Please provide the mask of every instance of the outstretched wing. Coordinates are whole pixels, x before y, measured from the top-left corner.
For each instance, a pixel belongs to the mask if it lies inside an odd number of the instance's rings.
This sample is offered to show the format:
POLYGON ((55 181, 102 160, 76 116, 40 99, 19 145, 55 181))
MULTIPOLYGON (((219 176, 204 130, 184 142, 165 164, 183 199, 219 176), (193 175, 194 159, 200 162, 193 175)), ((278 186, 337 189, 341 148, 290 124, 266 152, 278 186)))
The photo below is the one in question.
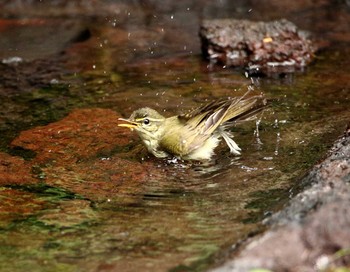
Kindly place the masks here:
POLYGON ((263 109, 266 105, 266 100, 262 95, 258 96, 254 96, 246 98, 246 93, 243 97, 216 101, 203 106, 185 115, 179 116, 179 121, 183 122, 185 126, 184 127, 183 133, 181 133, 181 143, 184 143, 184 147, 188 153, 189 153, 201 146, 214 132, 219 126, 223 125, 224 127, 229 126, 238 121, 247 120, 263 109))

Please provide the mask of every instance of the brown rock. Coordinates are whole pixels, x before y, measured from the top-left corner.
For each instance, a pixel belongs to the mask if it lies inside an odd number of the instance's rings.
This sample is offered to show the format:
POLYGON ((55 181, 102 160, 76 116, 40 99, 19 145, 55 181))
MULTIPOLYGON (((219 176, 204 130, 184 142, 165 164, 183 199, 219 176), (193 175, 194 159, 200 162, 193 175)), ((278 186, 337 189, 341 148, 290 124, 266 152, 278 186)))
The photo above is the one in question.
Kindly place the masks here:
POLYGON ((65 165, 95 156, 100 153, 107 153, 118 147, 124 146, 128 144, 131 136, 130 131, 126 129, 122 129, 117 126, 119 116, 114 111, 105 109, 82 109, 75 110, 65 118, 59 121, 43 127, 37 127, 27 131, 23 131, 11 144, 18 147, 31 150, 37 152, 37 156, 33 160, 38 163, 52 163, 65 165))
POLYGON ((19 185, 37 183, 36 179, 32 177, 31 170, 32 172, 31 164, 22 158, 14 156, 4 153, 0 152, 0 185, 9 185, 14 184, 19 185))
POLYGON ((307 33, 299 30, 294 24, 284 19, 278 21, 268 22, 255 22, 246 20, 224 19, 218 19, 214 20, 205 20, 202 24, 200 30, 200 36, 202 43, 202 53, 211 61, 218 62, 223 65, 230 66, 237 66, 246 67, 250 69, 265 69, 272 71, 280 67, 286 67, 291 69, 302 68, 312 61, 317 46, 313 45, 307 33))
POLYGON ((41 200, 35 199, 35 195, 31 193, 18 190, 14 189, 6 188, 7 189, 2 188, 0 195, 0 223, 1 223, 0 227, 7 226, 5 225, 16 219, 22 219, 28 216, 33 214, 42 209, 46 202, 41 200))
POLYGON ((148 166, 139 163, 127 161, 117 157, 109 157, 107 158, 95 159, 91 161, 81 162, 64 165, 48 167, 42 169, 45 174, 45 182, 52 186, 63 188, 71 192, 73 192, 90 200, 103 202, 118 201, 129 202, 129 197, 135 194, 142 192, 143 184, 147 181, 148 175, 148 166))
POLYGON ((118 127, 118 116, 114 111, 105 109, 80 109, 72 112, 64 119, 46 126, 38 127, 23 132, 11 143, 14 146, 35 151, 38 155, 30 162, 36 165, 44 182, 55 187, 59 187, 94 201, 112 201, 117 200, 128 201, 129 196, 143 189, 142 184, 147 181, 149 172, 159 171, 149 163, 141 163, 124 159, 120 157, 128 157, 125 153, 119 156, 119 152, 129 143, 132 135, 128 129, 118 127))

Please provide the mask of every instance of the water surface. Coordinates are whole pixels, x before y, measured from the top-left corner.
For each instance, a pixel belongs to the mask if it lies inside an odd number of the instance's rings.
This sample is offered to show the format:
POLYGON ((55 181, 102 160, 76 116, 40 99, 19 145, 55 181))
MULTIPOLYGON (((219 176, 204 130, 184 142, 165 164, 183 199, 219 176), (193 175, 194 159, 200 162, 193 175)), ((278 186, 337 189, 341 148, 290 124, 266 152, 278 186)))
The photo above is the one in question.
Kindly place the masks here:
MULTIPOLYGON (((24 60, 17 63, 1 64, 2 75, 0 121, 1 143, 0 232, 0 271, 181 271, 202 271, 221 260, 227 250, 247 237, 263 230, 262 220, 282 207, 299 189, 298 180, 314 164, 324 156, 334 140, 342 133, 349 118, 349 77, 350 73, 348 41, 334 42, 335 33, 330 47, 320 52, 311 67, 297 73, 257 79, 246 78, 243 71, 208 65, 201 57, 197 32, 200 19, 233 16, 240 18, 275 18, 275 12, 270 14, 261 7, 240 3, 236 6, 219 1, 211 4, 187 4, 142 5, 119 3, 118 15, 113 16, 113 10, 106 16, 69 18, 76 29, 73 34, 62 27, 59 32, 67 43, 45 44, 50 50, 30 54, 32 47, 19 50, 17 55, 24 60), (224 144, 219 147, 213 160, 207 163, 175 162, 153 158, 144 152, 137 137, 116 128, 118 115, 126 117, 139 107, 151 106, 168 116, 182 112, 217 98, 242 95, 250 86, 258 93, 263 92, 269 100, 270 107, 261 115, 259 126, 253 121, 232 128, 237 142, 243 151, 241 157, 231 156, 224 144)), ((48 39, 54 26, 59 25, 60 17, 53 20, 28 9, 29 15, 42 21, 17 19, 16 28, 26 27, 48 39)), ((320 21, 325 7, 316 6, 314 12, 305 10, 305 18, 316 17, 320 21)), ((307 19, 300 26, 318 33, 322 27, 318 24, 313 27, 307 19)), ((7 29, 8 44, 23 31, 7 29)), ((339 33, 350 33, 339 23, 339 33)), ((286 15, 295 20, 295 9, 286 15)), ((10 51, 3 59, 15 56, 10 51)), ((325 31, 325 37, 329 40, 330 32, 325 31)), ((56 11, 67 12, 62 7, 56 11)))

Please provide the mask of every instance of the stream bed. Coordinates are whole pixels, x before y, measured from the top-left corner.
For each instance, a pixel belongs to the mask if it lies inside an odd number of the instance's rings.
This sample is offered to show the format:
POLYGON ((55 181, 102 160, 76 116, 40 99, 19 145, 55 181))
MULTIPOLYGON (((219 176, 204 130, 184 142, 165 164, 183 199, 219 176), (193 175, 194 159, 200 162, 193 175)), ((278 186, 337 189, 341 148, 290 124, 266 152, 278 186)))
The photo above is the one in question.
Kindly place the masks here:
POLYGON ((297 1, 292 6, 276 1, 185 1, 177 3, 170 1, 58 1, 40 3, 36 1, 6 1, 1 4, 0 32, 2 36, 0 45, 0 271, 144 271, 204 271, 225 258, 225 252, 247 238, 264 231, 263 219, 278 211, 301 190, 298 181, 317 162, 323 158, 328 150, 345 129, 350 118, 350 25, 349 7, 341 1, 320 1, 311 5, 297 1), (169 116, 185 112, 215 99, 243 95, 249 88, 266 95, 270 105, 259 118, 259 125, 254 121, 236 125, 233 129, 235 140, 242 149, 242 156, 232 156, 223 144, 218 146, 214 159, 207 163, 174 161, 154 158, 146 152, 137 136, 128 130, 117 126, 119 117, 127 117, 137 108, 149 106, 169 116), (327 42, 328 46, 316 53, 315 61, 302 71, 259 78, 247 78, 243 70, 211 65, 202 58, 198 30, 202 19, 231 17, 255 20, 271 20, 283 17, 327 42))

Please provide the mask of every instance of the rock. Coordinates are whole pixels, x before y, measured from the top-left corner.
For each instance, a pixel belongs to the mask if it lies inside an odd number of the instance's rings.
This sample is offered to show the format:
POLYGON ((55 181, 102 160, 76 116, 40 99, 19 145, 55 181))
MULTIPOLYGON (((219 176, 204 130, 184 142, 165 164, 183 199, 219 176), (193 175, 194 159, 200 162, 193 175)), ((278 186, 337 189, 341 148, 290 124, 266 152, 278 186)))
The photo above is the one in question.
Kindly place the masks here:
POLYGON ((41 212, 42 214, 37 218, 46 225, 53 225, 61 227, 71 227, 76 225, 85 223, 97 220, 98 216, 97 216, 95 211, 91 207, 90 202, 86 200, 73 199, 73 200, 66 201, 68 200, 60 201, 57 203, 55 208, 45 210, 41 212))
POLYGON ((330 271, 336 267, 350 266, 350 255, 346 252, 350 247, 350 135, 347 134, 334 145, 328 158, 314 168, 301 182, 308 188, 296 196, 285 209, 272 216, 268 221, 273 228, 261 236, 247 242, 244 249, 233 259, 214 271, 241 271, 250 271, 255 268, 263 268, 275 271, 330 271))
POLYGON ((107 202, 120 201, 127 202, 129 197, 143 190, 142 184, 148 180, 150 173, 155 174, 160 171, 150 162, 141 163, 129 158, 138 158, 142 153, 140 152, 136 155, 129 152, 127 147, 130 143, 133 134, 128 129, 117 127, 119 115, 112 110, 93 108, 95 109, 77 109, 61 120, 48 125, 34 128, 20 133, 18 137, 12 141, 11 146, 33 151, 37 154, 31 161, 36 170, 38 178, 48 185, 60 188, 79 195, 92 201, 107 202))
POLYGON ((0 41, 0 59, 2 63, 8 64, 12 64, 24 61, 30 61, 38 59, 43 59, 61 53, 71 44, 77 41, 85 40, 89 38, 89 32, 85 25, 79 21, 65 18, 66 19, 56 19, 35 18, 31 19, 0 19, 0 31, 2 38, 0 41))
POLYGON ((205 20, 201 25, 199 34, 201 39, 203 55, 212 62, 216 62, 226 66, 241 67, 245 67, 252 71, 259 70, 271 72, 288 71, 293 71, 296 69, 301 69, 311 62, 317 49, 310 39, 307 33, 299 30, 294 24, 284 19, 278 21, 266 22, 255 22, 246 20, 226 19, 218 19, 214 20, 205 20))
POLYGON ((1 188, 0 200, 0 228, 5 227, 14 220, 18 220, 23 219, 34 214, 35 214, 46 206, 47 206, 47 202, 36 197, 35 194, 27 192, 20 190, 8 188, 1 188))
POLYGON ((37 182, 35 178, 33 178, 31 173, 32 169, 30 162, 26 161, 22 158, 14 156, 4 153, 0 152, 0 186, 7 185, 15 185, 32 184, 37 182))
POLYGON ((56 165, 67 165, 67 163, 74 163, 81 160, 90 158, 99 154, 108 153, 117 148, 121 148, 129 143, 131 135, 130 131, 126 129, 122 129, 117 126, 119 116, 113 110, 101 109, 96 108, 94 109, 79 109, 72 112, 66 117, 59 121, 50 124, 46 126, 42 126, 21 132, 19 136, 11 142, 11 146, 18 147, 34 151, 37 155, 34 160, 37 163, 53 163, 56 165))
POLYGON ((122 12, 126 7, 126 5, 121 3, 116 3, 109 1, 102 1, 90 0, 92 1, 82 0, 70 1, 60 0, 52 2, 38 1, 19 0, 17 1, 4 1, 0 3, 0 9, 2 10, 2 14, 9 17, 14 16, 31 17, 29 16, 48 17, 69 17, 69 16, 77 18, 84 16, 89 16, 93 17, 100 16, 105 17, 118 15, 118 20, 127 16, 122 12))

